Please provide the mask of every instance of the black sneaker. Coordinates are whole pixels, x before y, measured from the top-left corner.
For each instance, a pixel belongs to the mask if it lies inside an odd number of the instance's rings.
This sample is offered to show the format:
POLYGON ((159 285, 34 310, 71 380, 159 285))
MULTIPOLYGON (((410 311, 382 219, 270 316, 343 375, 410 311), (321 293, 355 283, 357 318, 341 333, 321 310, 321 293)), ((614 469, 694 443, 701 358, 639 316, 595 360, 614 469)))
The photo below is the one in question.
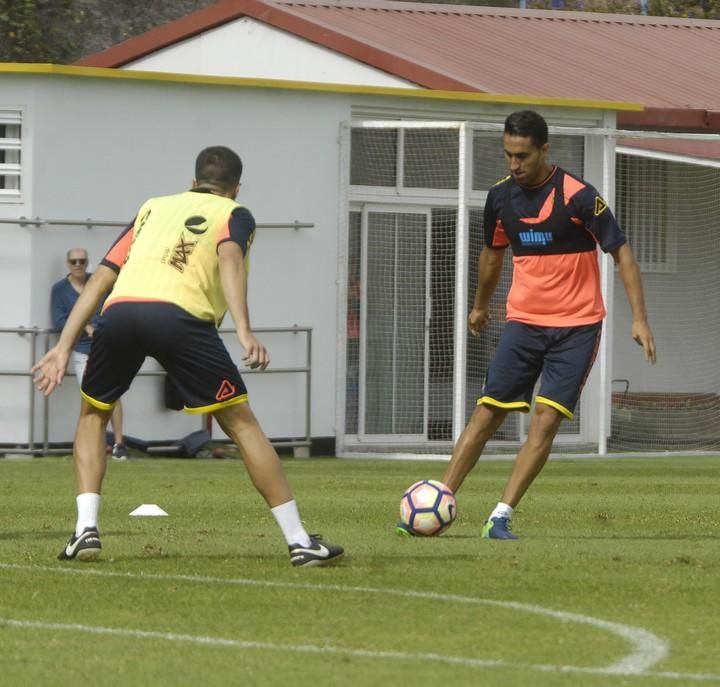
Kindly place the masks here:
POLYGON ((113 460, 123 461, 128 459, 128 454, 127 449, 124 444, 118 443, 113 446, 111 455, 113 460))
POLYGON ((97 528, 93 527, 86 527, 79 536, 71 535, 65 548, 58 556, 58 560, 93 560, 98 557, 102 548, 97 528))
POLYGON ((309 546, 303 546, 299 544, 293 544, 289 546, 289 553, 292 565, 298 567, 304 567, 324 565, 341 558, 345 550, 341 547, 321 540, 321 535, 310 535, 311 542, 309 546))

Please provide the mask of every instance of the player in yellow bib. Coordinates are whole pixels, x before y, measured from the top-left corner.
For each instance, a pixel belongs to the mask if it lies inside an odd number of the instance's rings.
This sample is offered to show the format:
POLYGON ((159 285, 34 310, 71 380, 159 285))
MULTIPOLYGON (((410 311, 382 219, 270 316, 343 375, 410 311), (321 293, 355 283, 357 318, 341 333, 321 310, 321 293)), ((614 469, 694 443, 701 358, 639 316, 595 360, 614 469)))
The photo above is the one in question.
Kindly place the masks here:
POLYGON ((69 317, 56 346, 33 367, 36 387, 47 396, 62 382, 70 354, 85 325, 107 292, 102 321, 94 336, 81 389, 82 403, 74 444, 77 503, 77 525, 59 559, 95 559, 101 550, 98 526, 101 488, 106 468, 104 445, 105 430, 115 403, 129 387, 147 356, 155 358, 164 368, 180 394, 187 412, 212 413, 220 426, 238 446, 253 484, 266 500, 288 544, 293 566, 321 565, 339 559, 344 549, 306 533, 279 458, 249 407, 245 385, 216 330, 227 311, 231 314, 247 367, 264 369, 270 363, 266 348, 252 333, 247 303, 247 281, 249 250, 255 234, 255 221, 250 211, 236 202, 243 163, 234 151, 220 145, 199 152, 191 191, 150 199, 144 203, 133 222, 122 232, 87 283, 69 317))

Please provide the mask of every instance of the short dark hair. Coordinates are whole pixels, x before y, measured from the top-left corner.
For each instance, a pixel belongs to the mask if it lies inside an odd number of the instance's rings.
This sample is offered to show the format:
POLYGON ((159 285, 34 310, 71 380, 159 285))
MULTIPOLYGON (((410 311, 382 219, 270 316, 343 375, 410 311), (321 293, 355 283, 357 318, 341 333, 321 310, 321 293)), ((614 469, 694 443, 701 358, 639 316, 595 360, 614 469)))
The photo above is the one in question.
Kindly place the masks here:
POLYGON ((243 166, 240 158, 232 149, 222 146, 212 146, 204 149, 197 155, 195 167, 195 179, 198 185, 204 185, 216 187, 223 191, 231 191, 239 182, 242 174, 243 166))
POLYGON ((548 142, 548 127, 544 118, 539 114, 532 110, 522 110, 511 114, 505 119, 504 133, 511 136, 528 137, 532 139, 534 145, 539 148, 548 142))

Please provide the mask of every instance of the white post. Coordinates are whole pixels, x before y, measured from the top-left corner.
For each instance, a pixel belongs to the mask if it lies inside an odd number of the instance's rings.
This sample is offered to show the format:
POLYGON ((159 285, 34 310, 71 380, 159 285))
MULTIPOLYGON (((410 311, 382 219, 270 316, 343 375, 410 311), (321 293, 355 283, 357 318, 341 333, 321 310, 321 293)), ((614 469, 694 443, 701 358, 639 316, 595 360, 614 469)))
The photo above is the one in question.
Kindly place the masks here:
POLYGON ((339 162, 338 177, 339 181, 338 206, 338 245, 336 279, 336 315, 337 319, 336 336, 336 397, 335 410, 336 456, 344 451, 346 428, 345 410, 346 406, 346 378, 347 290, 348 268, 349 211, 350 155, 351 127, 344 121, 340 126, 339 139, 339 162))
MULTIPOLYGON (((608 314, 604 323, 599 352, 599 361, 598 430, 598 455, 607 455, 607 439, 610 432, 611 412, 611 385, 612 347, 614 307, 613 301, 614 295, 614 263, 610 254, 602 253, 600 265, 602 294, 608 314)), ((615 193, 615 137, 608 135, 603 135, 603 172, 601 193, 610 207, 614 209, 615 193)))
POLYGON ((466 374, 467 346, 467 311, 469 234, 469 223, 468 202, 472 180, 472 131, 465 122, 459 126, 458 203, 456 238, 455 310, 454 333, 453 435, 453 444, 457 441, 465 426, 466 374))

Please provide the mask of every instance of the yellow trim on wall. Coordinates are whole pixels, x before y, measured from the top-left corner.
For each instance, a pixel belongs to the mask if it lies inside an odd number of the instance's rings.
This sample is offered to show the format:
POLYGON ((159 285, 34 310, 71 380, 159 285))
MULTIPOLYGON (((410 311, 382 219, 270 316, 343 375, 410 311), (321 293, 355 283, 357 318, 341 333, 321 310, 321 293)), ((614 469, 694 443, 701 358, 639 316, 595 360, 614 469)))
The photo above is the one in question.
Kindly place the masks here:
POLYGON ((47 63, 1 63, 0 73, 56 75, 79 78, 97 78, 227 86, 337 93, 348 93, 434 100, 443 100, 500 104, 525 105, 625 111, 644 111, 643 104, 628 102, 545 97, 521 95, 491 94, 487 93, 388 87, 251 78, 195 75, 188 74, 51 64, 47 63))

